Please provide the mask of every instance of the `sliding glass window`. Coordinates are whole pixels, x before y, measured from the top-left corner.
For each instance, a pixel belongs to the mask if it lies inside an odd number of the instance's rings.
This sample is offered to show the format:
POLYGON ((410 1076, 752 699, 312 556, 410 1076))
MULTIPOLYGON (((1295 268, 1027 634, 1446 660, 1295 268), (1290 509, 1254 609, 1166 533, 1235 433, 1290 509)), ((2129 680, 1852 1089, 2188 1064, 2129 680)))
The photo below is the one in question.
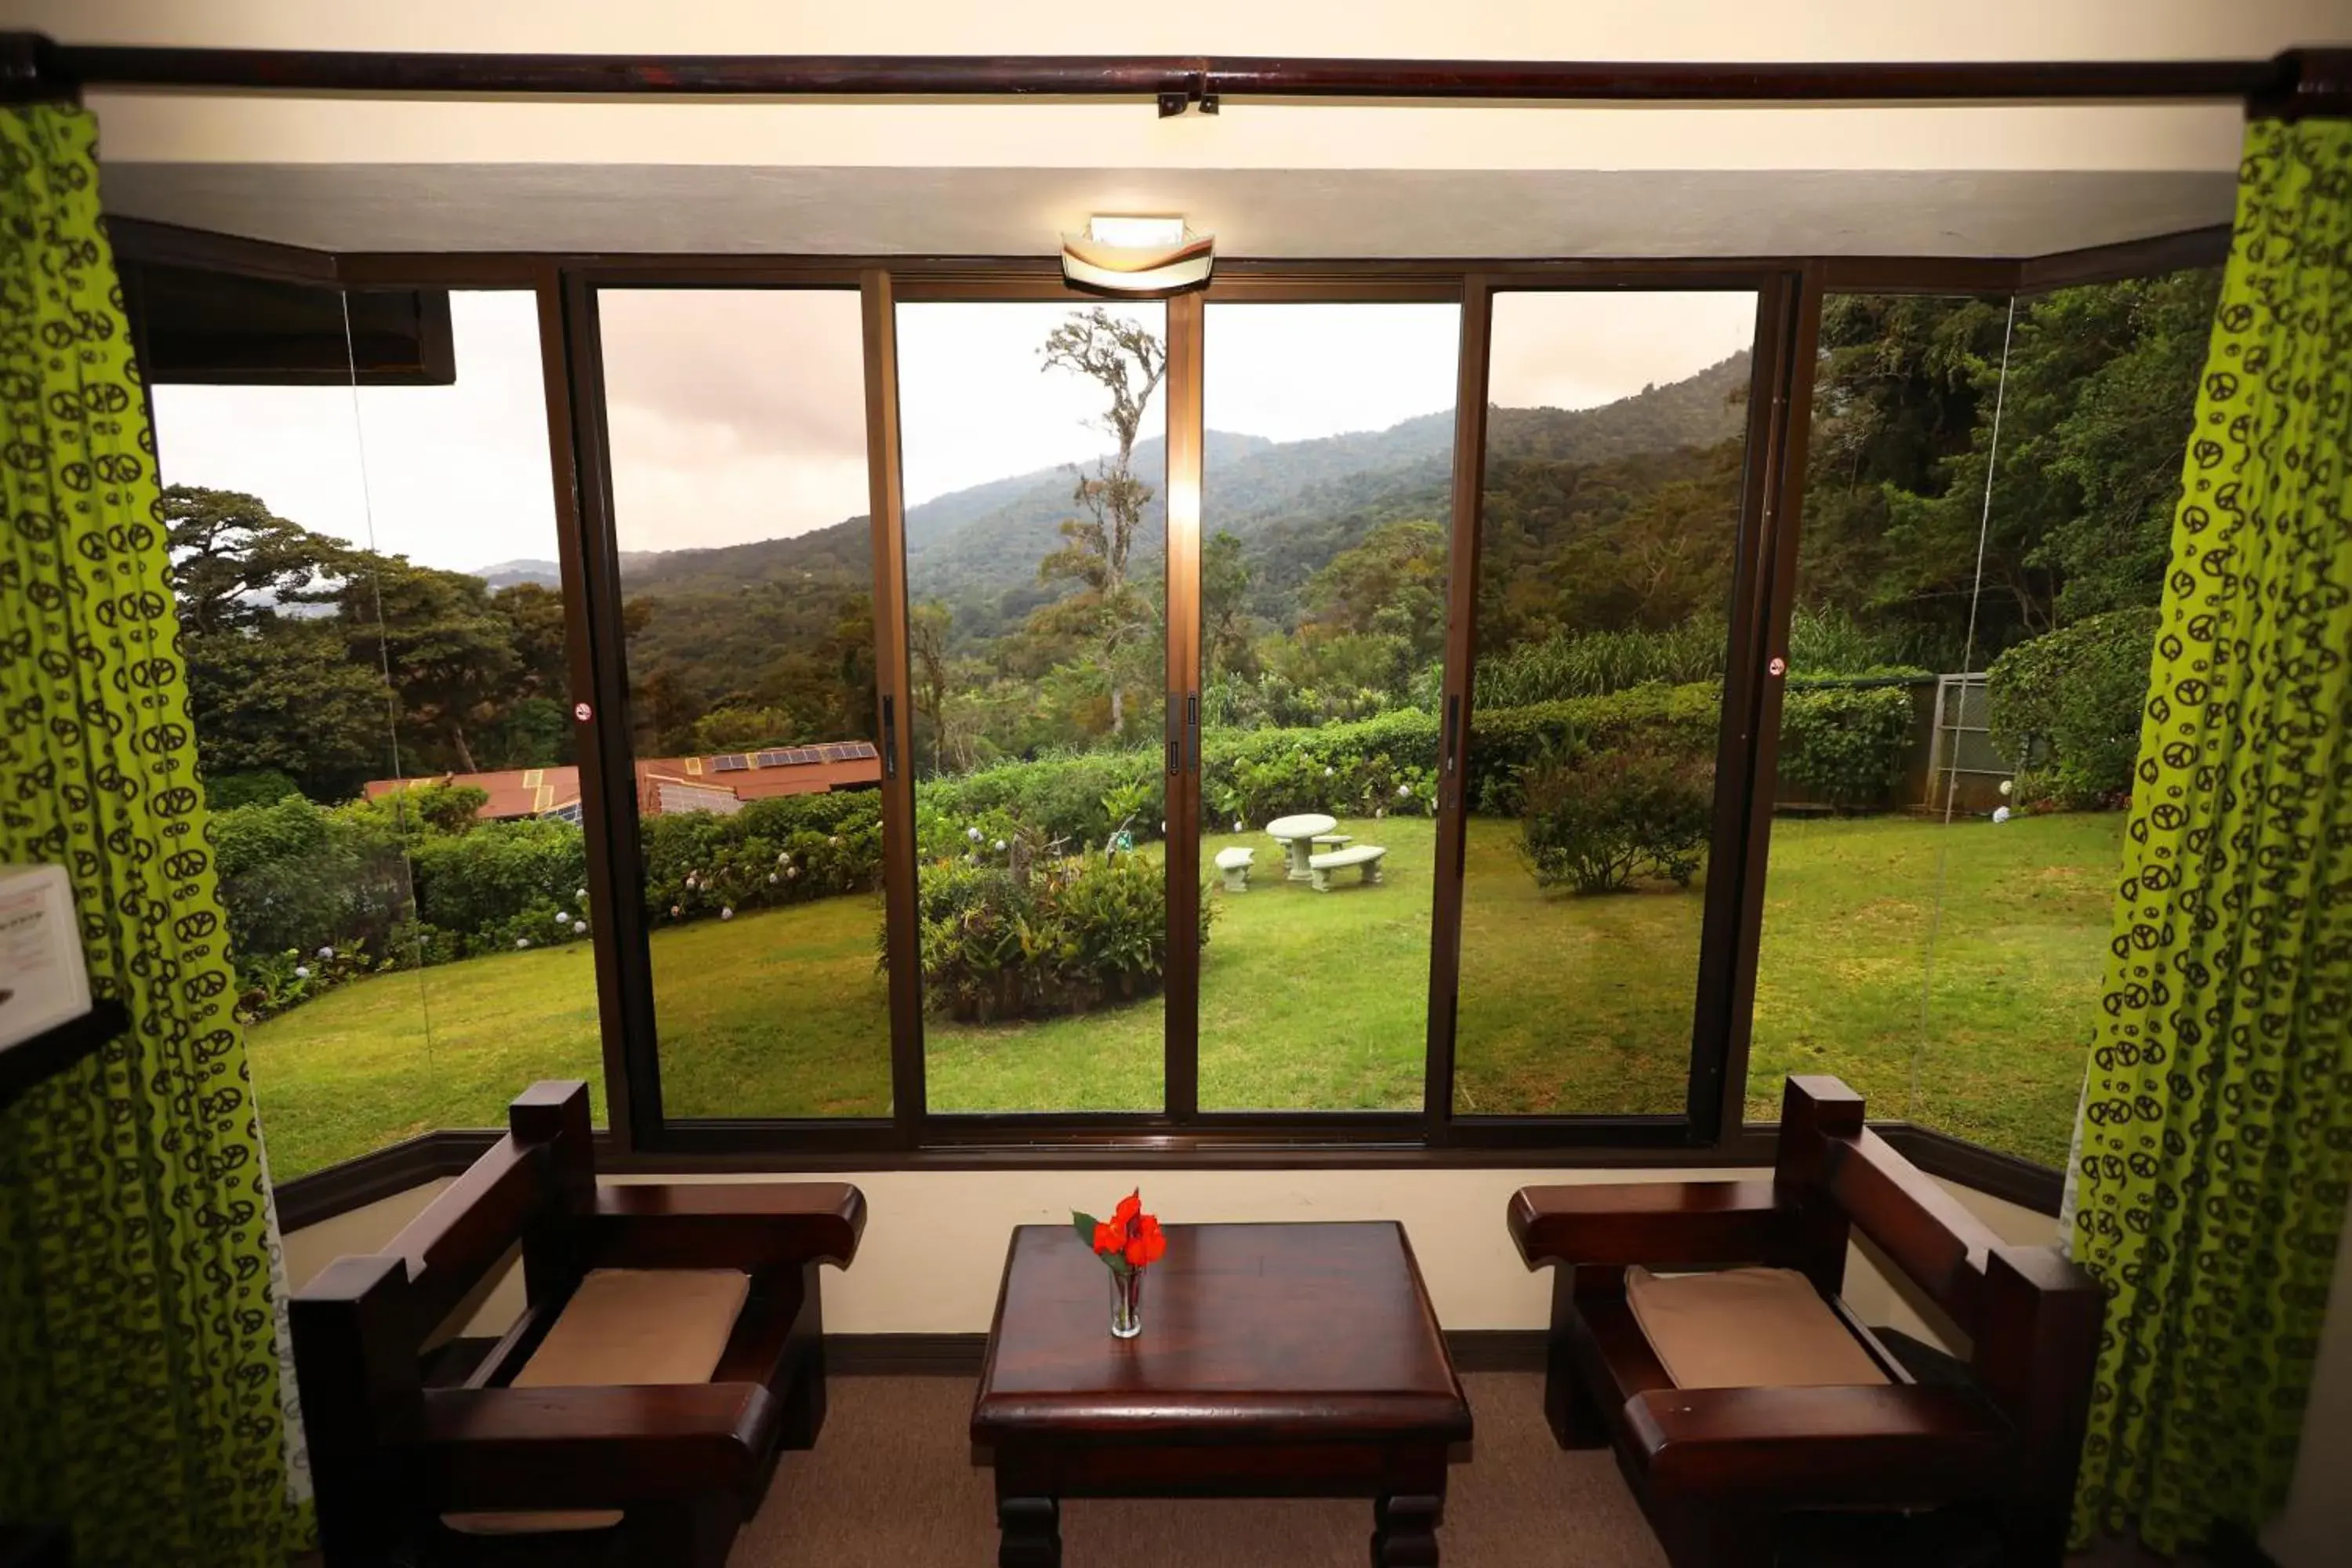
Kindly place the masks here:
POLYGON ((1493 302, 1476 610, 1476 658, 1464 795, 1467 808, 1453 1109, 1460 1115, 1682 1115, 1686 1110, 1716 791, 1729 605, 1736 574, 1758 297, 1750 291, 1499 292, 1493 302))
POLYGON ((1200 980, 1199 1098, 1203 1110, 1420 1110, 1424 1097, 1442 660, 1445 639, 1458 304, 1211 304, 1206 308, 1204 473, 1200 605, 1202 680, 1200 873, 1212 922, 1200 980))
POLYGON ((572 628, 561 592, 536 300, 530 293, 406 290, 349 293, 134 268, 198 743, 272 1174, 292 1178, 436 1129, 495 1125, 516 1089, 541 1077, 586 1078, 603 1119, 600 1016, 591 942, 602 917, 589 903, 565 674, 572 628))
POLYGON ((1818 360, 1752 1033, 1747 1114, 1772 1120, 1786 1072, 1836 1072, 1864 1094, 1874 1118, 1902 1119, 2047 1166, 2063 1163, 2082 1080, 2084 1043, 2100 985, 2173 513, 2219 274, 2203 269, 2016 299, 1839 295, 1825 301, 1818 360))
POLYGON ((1011 302, 901 303, 895 321, 908 606, 908 662, 920 954, 928 1110, 934 1112, 1158 1111, 1162 1106, 1168 921, 1165 785, 1167 313, 1163 306, 1011 302))
POLYGON ((874 625, 875 561, 867 502, 861 309, 855 290, 604 289, 596 294, 628 683, 629 726, 665 1118, 881 1118, 892 1109, 887 984, 876 958, 884 913, 874 625))

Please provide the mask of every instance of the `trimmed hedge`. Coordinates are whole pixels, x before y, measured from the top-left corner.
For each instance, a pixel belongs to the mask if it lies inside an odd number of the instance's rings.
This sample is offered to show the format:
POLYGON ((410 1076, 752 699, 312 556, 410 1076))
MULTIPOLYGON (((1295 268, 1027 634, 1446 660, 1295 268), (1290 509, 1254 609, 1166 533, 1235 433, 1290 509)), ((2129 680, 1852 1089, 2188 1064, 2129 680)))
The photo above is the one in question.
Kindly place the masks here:
POLYGON ((2088 809, 2128 804, 2137 761, 2155 640, 2162 620, 2158 608, 2143 607, 2102 613, 2012 647, 1997 658, 1988 669, 1989 725, 1992 744, 2018 772, 2014 794, 2021 804, 2049 804, 2063 809, 2088 809))
MULTIPOLYGON (((473 821, 478 794, 424 786, 376 802, 322 808, 297 796, 215 813, 214 831, 248 1016, 262 1016, 356 973, 581 939, 587 934, 584 846, 579 829, 555 820, 473 821), (326 948, 337 955, 325 969, 312 960, 326 948)), ((865 790, 758 800, 734 814, 685 813, 647 817, 641 825, 646 913, 657 927, 877 888, 883 865, 879 792, 865 790)), ((1003 855, 1017 842, 1042 863, 1101 849, 1123 824, 1139 843, 1162 836, 1163 755, 1156 746, 1053 756, 923 783, 917 789, 918 851, 926 862, 1003 855)), ((1203 741, 1204 825, 1219 827, 1308 811, 1350 816, 1428 815, 1434 807, 1440 724, 1434 713, 1415 708, 1304 730, 1212 731, 1203 741)), ((1485 813, 1518 816, 1528 769, 1573 765, 1587 755, 1644 748, 1677 757, 1711 758, 1721 721, 1718 687, 1645 685, 1601 696, 1475 712, 1466 765, 1466 799, 1485 813)), ((1792 717, 1818 706, 1853 778, 1891 763, 1868 752, 1885 743, 1899 763, 1899 737, 1842 716, 1879 707, 1879 693, 1790 693, 1792 717)), ((1039 994, 1074 995, 1085 988, 1057 980, 1039 994)), ((1802 755, 1829 755, 1810 740, 1802 755)))
POLYGON ((1781 781, 1811 798, 1846 809, 1881 804, 1889 789, 1901 780, 1916 716, 1913 689, 1905 685, 1825 685, 1806 689, 1793 683, 1784 696, 1779 771, 1781 781))

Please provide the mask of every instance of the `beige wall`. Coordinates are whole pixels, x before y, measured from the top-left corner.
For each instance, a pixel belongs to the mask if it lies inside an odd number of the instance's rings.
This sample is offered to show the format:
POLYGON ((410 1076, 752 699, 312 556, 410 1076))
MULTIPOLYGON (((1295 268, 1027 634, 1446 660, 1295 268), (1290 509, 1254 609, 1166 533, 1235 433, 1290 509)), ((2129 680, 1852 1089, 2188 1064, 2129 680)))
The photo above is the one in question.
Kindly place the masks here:
MULTIPOLYGON (((1448 1329, 1528 1329, 1546 1324, 1549 1276, 1524 1268, 1504 1228, 1505 1204, 1520 1185, 1543 1183, 1719 1178, 1768 1173, 1443 1170, 1321 1172, 1162 1171, 1136 1175, 1102 1172, 875 1172, 856 1177, 868 1202, 868 1226, 855 1268, 826 1279, 826 1319, 833 1332, 983 1332, 992 1316, 1007 1235, 1015 1224, 1066 1223, 1073 1206, 1101 1211, 1139 1182, 1153 1210, 1169 1221, 1400 1219, 1416 1250, 1441 1320, 1448 1329)), ((335 1256, 380 1247, 447 1184, 436 1182, 286 1237, 289 1278, 298 1286, 335 1256)), ((1849 1295, 1866 1320, 1930 1335, 1935 1331, 1859 1253, 1849 1273, 1849 1295)), ((2053 1234, 2049 1217, 1957 1187, 1954 1192, 2008 1241, 2042 1243, 2053 1234)), ((509 1280, 476 1320, 475 1331, 510 1321, 520 1303, 519 1281, 509 1280)))

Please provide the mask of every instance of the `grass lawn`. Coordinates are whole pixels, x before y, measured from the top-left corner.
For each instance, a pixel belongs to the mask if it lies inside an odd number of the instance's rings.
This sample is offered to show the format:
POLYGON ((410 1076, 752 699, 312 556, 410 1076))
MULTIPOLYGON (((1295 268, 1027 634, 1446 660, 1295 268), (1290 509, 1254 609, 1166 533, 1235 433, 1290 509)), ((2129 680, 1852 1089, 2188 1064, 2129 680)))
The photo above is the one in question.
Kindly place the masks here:
MULTIPOLYGON (((1939 826, 1905 818, 1776 823, 1754 1025, 1751 1117, 1773 1115, 1787 1071, 1838 1071, 1885 1115, 1904 1115, 2047 1163, 2063 1158, 2102 968, 2121 815, 1939 826)), ((1516 859, 1514 824, 1472 822, 1456 1054, 1458 1109, 1484 1113, 1675 1111, 1683 1105, 1701 903, 1698 888, 1584 898, 1539 891, 1516 859)), ((1201 1100, 1207 1109, 1413 1109, 1421 1098, 1433 840, 1428 819, 1398 818, 1341 826, 1388 849, 1383 887, 1358 889, 1352 870, 1329 895, 1287 881, 1262 836, 1211 836, 1202 858, 1234 842, 1260 848, 1249 893, 1207 892, 1219 911, 1202 966, 1201 1100)), ((293 1176, 436 1127, 495 1125, 520 1085, 548 1075, 602 1079, 592 954, 580 943, 383 976, 340 989, 248 1032, 274 1173, 293 1176)), ((863 895, 663 931, 652 937, 666 1109, 675 1116, 886 1115, 889 1109, 887 1010, 873 952, 880 900, 863 895)), ((1162 1006, 1158 998, 1088 1016, 1006 1026, 926 1023, 929 1098, 935 1110, 1136 1110, 1160 1103, 1162 1006)))

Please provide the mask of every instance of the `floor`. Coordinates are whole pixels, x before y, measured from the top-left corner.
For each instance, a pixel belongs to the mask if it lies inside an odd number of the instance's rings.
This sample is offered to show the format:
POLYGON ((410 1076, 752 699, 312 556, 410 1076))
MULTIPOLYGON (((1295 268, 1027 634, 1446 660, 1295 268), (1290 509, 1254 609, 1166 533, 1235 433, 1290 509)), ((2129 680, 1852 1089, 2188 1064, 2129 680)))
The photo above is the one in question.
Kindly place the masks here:
MULTIPOLYGON (((967 1433, 973 1385, 961 1376, 835 1377, 826 1429, 814 1452, 786 1455, 763 1510, 739 1537, 730 1568, 992 1568, 997 1542, 990 1472, 973 1463, 967 1433)), ((1539 1376, 1529 1373, 1465 1373, 1477 1433, 1470 1462, 1454 1467, 1440 1542, 1445 1564, 1471 1568, 1664 1568, 1664 1561, 1607 1454, 1559 1451, 1541 1421, 1539 1376)), ((1075 1500, 1063 1507, 1063 1533, 1067 1568, 1166 1568, 1213 1563, 1225 1568, 1360 1568, 1367 1553, 1372 1512, 1368 1501, 1268 1500, 1126 1501, 1075 1500)))

